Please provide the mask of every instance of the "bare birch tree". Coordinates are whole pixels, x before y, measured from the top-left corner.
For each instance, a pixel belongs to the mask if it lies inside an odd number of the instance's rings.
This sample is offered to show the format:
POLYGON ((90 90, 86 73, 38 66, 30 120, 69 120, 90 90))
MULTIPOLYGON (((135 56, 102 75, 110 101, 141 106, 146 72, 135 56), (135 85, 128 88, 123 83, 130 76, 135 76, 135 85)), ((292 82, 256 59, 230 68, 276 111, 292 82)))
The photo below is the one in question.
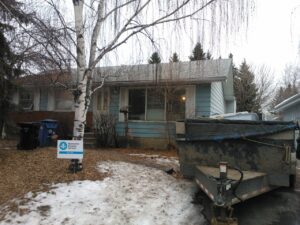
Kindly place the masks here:
POLYGON ((230 0, 226 1, 220 0, 148 0, 73 0, 71 1, 45 0, 47 8, 45 13, 45 5, 42 6, 39 13, 44 18, 37 18, 35 21, 36 32, 28 37, 34 40, 40 48, 41 56, 46 57, 56 66, 61 69, 65 69, 68 59, 71 59, 76 69, 78 83, 73 88, 75 115, 73 133, 73 138, 77 140, 83 139, 87 112, 91 101, 91 97, 95 90, 101 88, 103 83, 98 87, 92 84, 97 73, 96 67, 100 65, 107 55, 124 45, 129 41, 139 36, 145 37, 153 42, 155 39, 155 33, 166 30, 167 32, 171 29, 176 30, 178 34, 190 27, 205 27, 201 24, 209 24, 211 37, 217 44, 218 38, 221 34, 233 32, 238 30, 241 23, 247 24, 249 13, 253 8, 253 2, 246 0, 230 0), (69 11, 71 6, 74 12, 69 11), (58 64, 64 61, 64 65, 58 64), (52 12, 48 18, 46 16, 52 12))
POLYGON ((103 0, 95 1, 73 0, 74 13, 75 19, 76 43, 77 56, 76 60, 77 68, 77 76, 79 80, 75 96, 74 138, 81 140, 84 134, 85 120, 88 107, 90 103, 91 95, 93 93, 92 84, 95 68, 103 58, 107 54, 125 43, 131 38, 136 35, 146 32, 148 28, 159 25, 187 19, 196 16, 204 16, 210 14, 211 18, 221 18, 225 20, 225 24, 229 25, 229 19, 236 19, 239 15, 240 19, 246 15, 244 10, 248 10, 248 1, 221 1, 215 0, 205 1, 179 0, 175 1, 143 0, 129 0, 117 1, 103 0), (85 31, 86 31, 84 13, 88 8, 95 11, 96 20, 92 27, 89 50, 86 49, 87 43, 85 31), (110 38, 110 40, 105 42, 101 41, 101 37, 105 36, 103 26, 108 30, 107 23, 110 19, 114 21, 112 22, 114 33, 110 38), (229 12, 238 15, 236 18, 230 17, 229 12), (89 55, 85 55, 88 51, 89 55))

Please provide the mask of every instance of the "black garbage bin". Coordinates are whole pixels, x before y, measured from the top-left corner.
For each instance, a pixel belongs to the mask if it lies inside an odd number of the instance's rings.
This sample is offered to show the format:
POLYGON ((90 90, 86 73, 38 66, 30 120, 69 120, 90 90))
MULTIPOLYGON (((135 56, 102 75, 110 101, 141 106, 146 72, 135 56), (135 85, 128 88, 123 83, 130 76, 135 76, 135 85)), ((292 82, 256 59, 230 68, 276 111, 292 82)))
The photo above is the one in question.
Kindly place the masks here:
POLYGON ((49 119, 45 119, 45 120, 40 121, 41 124, 39 132, 39 138, 40 146, 51 146, 52 142, 52 136, 56 134, 57 134, 58 121, 56 120, 49 119))
POLYGON ((18 123, 18 124, 20 127, 20 137, 18 145, 18 149, 27 150, 33 149, 39 146, 39 142, 38 138, 39 134, 40 123, 34 122, 24 122, 22 123, 18 123))

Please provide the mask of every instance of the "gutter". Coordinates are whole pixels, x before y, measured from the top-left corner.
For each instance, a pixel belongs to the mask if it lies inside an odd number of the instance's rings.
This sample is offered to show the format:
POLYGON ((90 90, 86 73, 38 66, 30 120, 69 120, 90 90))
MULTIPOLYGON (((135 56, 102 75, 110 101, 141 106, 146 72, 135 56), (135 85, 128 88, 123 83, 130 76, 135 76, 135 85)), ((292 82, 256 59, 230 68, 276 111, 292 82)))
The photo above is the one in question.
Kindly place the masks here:
POLYGON ((297 94, 285 100, 276 106, 275 105, 274 112, 280 112, 294 105, 295 104, 300 102, 300 94, 297 94))

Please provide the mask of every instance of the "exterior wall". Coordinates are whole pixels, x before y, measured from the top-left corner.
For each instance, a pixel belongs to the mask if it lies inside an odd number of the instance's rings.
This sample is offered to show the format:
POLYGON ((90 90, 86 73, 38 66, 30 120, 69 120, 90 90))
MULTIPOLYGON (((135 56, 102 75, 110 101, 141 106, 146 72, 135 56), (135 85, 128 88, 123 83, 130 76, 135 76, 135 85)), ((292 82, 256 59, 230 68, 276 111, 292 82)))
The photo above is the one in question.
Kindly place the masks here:
MULTIPOLYGON (((22 122, 27 122, 40 121, 45 119, 49 119, 58 120, 59 122, 60 123, 65 125, 71 129, 73 128, 74 116, 74 112, 68 112, 38 111, 33 111, 29 112, 15 112, 11 113, 11 119, 17 123, 22 122)), ((93 117, 93 113, 92 112, 88 112, 87 114, 87 118, 86 122, 88 128, 92 128, 93 117)))
POLYGON ((280 113, 281 117, 283 121, 291 121, 300 120, 300 104, 297 104, 293 106, 288 108, 280 113))
MULTIPOLYGON (((133 122, 129 121, 128 124, 128 135, 131 137, 139 137, 160 138, 166 138, 170 137, 174 138, 175 136, 175 122, 161 122, 145 121, 133 122)), ((117 132, 120 136, 124 136, 125 134, 125 122, 119 122, 117 125, 117 132)))
POLYGON ((196 89, 195 85, 191 85, 186 87, 186 118, 195 118, 196 113, 195 109, 196 101, 195 94, 196 96, 196 89))
POLYGON ((110 114, 114 116, 117 120, 119 116, 120 105, 119 107, 119 105, 120 89, 121 88, 111 88, 110 91, 110 101, 109 110, 110 114))
POLYGON ((225 103, 225 113, 236 113, 236 101, 234 100, 226 100, 225 103))
POLYGON ((46 89, 40 89, 39 92, 39 110, 42 111, 47 111, 48 109, 48 90, 46 89))
POLYGON ((49 88, 48 95, 48 111, 54 111, 55 109, 55 93, 53 88, 51 88, 50 90, 49 88))
POLYGON ((13 93, 12 98, 12 102, 16 105, 20 104, 19 103, 19 90, 17 90, 13 93))
POLYGON ((211 85, 211 103, 210 108, 211 106, 210 115, 213 115, 224 114, 225 112, 224 96, 222 83, 220 82, 212 82, 211 85))
POLYGON ((33 111, 39 111, 40 109, 40 89, 36 88, 33 90, 33 111))
MULTIPOLYGON (((166 149, 171 145, 175 146, 175 122, 158 122, 140 121, 138 122, 128 122, 128 145, 131 147, 139 147, 159 149, 166 149)), ((119 122, 116 129, 119 136, 124 137, 125 135, 125 122, 119 122)))
MULTIPOLYGON (((129 135, 128 145, 131 147, 141 147, 161 149, 165 149, 171 145, 175 145, 175 122, 159 121, 128 121, 128 137, 129 135)), ((124 114, 119 112, 120 108, 128 106, 128 87, 122 87, 117 91, 111 91, 110 101, 110 113, 113 115, 117 115, 118 121, 116 129, 119 136, 124 137, 125 135, 125 129, 124 114)), ((189 85, 185 86, 186 91, 186 118, 195 118, 195 108, 196 100, 195 96, 196 90, 196 85, 189 85)))
POLYGON ((196 104, 195 111, 196 117, 206 117, 210 116, 210 112, 211 96, 211 85, 209 84, 201 84, 196 86, 196 98, 195 102, 196 104))

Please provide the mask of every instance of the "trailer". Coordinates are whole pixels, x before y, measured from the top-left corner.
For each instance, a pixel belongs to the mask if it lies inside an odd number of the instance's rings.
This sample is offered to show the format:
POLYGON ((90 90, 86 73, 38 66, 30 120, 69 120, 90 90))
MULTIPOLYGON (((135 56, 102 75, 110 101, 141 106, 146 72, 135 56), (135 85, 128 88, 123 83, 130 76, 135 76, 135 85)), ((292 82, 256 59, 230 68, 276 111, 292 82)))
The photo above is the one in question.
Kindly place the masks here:
POLYGON ((237 219, 232 217, 233 210, 232 206, 238 203, 254 197, 279 187, 286 187, 290 186, 294 179, 296 165, 295 154, 295 130, 298 129, 298 125, 292 122, 264 121, 252 121, 201 119, 187 119, 187 120, 176 123, 176 132, 180 166, 181 173, 187 178, 194 179, 207 200, 205 204, 207 215, 211 224, 215 225, 224 224, 230 224, 234 225, 238 224, 237 219))

